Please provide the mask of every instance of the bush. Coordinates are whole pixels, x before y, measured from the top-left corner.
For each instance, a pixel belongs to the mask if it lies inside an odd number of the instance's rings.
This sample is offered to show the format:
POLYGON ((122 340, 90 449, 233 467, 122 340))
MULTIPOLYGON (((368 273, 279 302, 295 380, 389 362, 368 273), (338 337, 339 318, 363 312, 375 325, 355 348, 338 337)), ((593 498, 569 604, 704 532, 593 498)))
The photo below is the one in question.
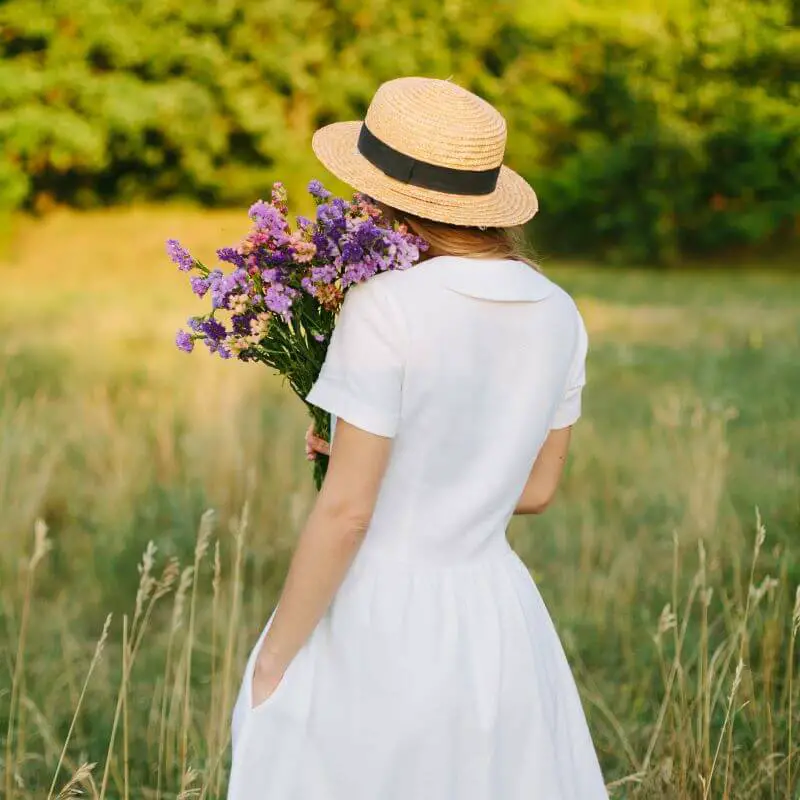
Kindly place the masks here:
POLYGON ((406 73, 449 77, 489 98, 506 114, 512 131, 508 160, 540 189, 543 212, 533 231, 546 248, 589 253, 617 260, 652 259, 668 262, 686 254, 773 243, 794 234, 800 203, 795 189, 800 178, 800 122, 795 110, 800 91, 792 81, 797 40, 790 0, 670 0, 655 8, 646 0, 636 0, 623 11, 598 1, 485 4, 479 0, 441 3, 337 0, 272 0, 268 3, 166 0, 8 0, 0 9, 0 207, 45 210, 56 202, 83 206, 184 196, 212 206, 251 201, 278 175, 294 189, 315 169, 308 142, 317 125, 362 115, 378 82, 406 73))

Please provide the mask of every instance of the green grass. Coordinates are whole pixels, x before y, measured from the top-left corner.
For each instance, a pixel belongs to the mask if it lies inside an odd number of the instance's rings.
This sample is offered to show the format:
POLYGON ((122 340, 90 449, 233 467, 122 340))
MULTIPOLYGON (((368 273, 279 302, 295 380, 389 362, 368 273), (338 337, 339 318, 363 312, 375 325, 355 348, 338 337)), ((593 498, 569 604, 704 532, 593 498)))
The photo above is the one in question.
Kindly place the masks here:
MULTIPOLYGON (((68 741, 56 788, 78 771, 78 781, 90 796, 148 798, 185 796, 203 786, 203 797, 220 797, 224 788, 228 715, 247 649, 271 610, 313 491, 301 444, 305 410, 277 380, 258 368, 177 353, 170 341, 194 305, 182 281, 163 257, 163 240, 174 234, 205 256, 242 234, 242 215, 168 208, 16 220, 0 263, 0 620, 0 792, 24 800, 47 797, 64 742, 68 741), (51 547, 30 570, 35 520, 47 522, 51 547), (108 613, 111 626, 81 701, 82 688, 108 613), (150 541, 157 547, 152 568, 136 571, 150 541), (197 537, 201 515, 215 508, 215 524, 197 537)), ((559 501, 541 518, 513 521, 510 536, 540 585, 574 667, 603 765, 615 798, 795 798, 799 787, 796 719, 800 714, 791 620, 800 573, 800 358, 800 279, 766 271, 651 272, 548 266, 548 272, 576 296, 591 336, 589 387, 559 501), (767 530, 752 576, 757 505, 767 530), (744 667, 731 695, 740 656, 744 667)))

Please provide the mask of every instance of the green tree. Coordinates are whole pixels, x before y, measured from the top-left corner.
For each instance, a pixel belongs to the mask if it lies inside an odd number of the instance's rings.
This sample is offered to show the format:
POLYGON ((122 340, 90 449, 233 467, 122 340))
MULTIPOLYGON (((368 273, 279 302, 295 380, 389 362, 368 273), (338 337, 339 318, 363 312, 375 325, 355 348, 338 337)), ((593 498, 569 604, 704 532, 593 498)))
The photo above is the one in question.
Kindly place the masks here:
POLYGON ((451 78, 487 97, 505 113, 510 125, 509 161, 540 189, 542 212, 532 230, 545 247, 622 259, 676 260, 682 254, 769 243, 795 233, 798 211, 800 120, 796 77, 798 40, 789 0, 632 0, 623 11, 598 0, 482 3, 477 0, 424 1, 233 0, 6 0, 0 11, 0 206, 44 209, 54 202, 83 206, 183 196, 208 205, 252 201, 278 176, 295 191, 316 168, 308 146, 312 130, 326 122, 360 116, 379 82, 405 73, 451 78))

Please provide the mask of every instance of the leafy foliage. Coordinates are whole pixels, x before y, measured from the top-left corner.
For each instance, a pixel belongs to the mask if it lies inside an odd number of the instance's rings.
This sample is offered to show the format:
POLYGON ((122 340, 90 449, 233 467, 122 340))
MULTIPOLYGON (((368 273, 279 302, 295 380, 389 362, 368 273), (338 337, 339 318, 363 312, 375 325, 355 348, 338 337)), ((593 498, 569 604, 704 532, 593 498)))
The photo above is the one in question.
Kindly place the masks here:
POLYGON ((791 0, 632 0, 624 9, 596 0, 483 3, 479 0, 422 1, 280 0, 256 3, 239 0, 6 0, 0 9, 0 207, 46 209, 56 202, 85 206, 181 196, 217 206, 254 200, 275 177, 297 191, 315 169, 308 142, 315 127, 333 120, 359 117, 379 82, 405 73, 449 77, 485 96, 504 112, 510 124, 509 161, 540 190, 543 212, 534 232, 549 247, 613 258, 675 260, 682 254, 775 242, 796 232, 800 175, 800 90, 795 80, 800 40, 791 0))

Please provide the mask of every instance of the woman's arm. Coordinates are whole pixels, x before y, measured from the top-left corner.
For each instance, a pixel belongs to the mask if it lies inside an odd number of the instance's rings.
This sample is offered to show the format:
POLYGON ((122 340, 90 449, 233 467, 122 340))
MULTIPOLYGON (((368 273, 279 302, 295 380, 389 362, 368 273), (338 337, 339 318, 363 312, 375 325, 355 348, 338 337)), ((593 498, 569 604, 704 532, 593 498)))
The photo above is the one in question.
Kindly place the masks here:
POLYGON ((369 525, 391 449, 391 439, 369 433, 339 418, 336 429, 336 439, 323 486, 300 536, 270 629, 265 637, 257 659, 253 683, 253 701, 257 706, 274 691, 289 664, 311 634, 330 604, 362 542, 369 525))
POLYGON ((515 514, 540 514, 545 510, 555 495, 565 464, 570 441, 571 426, 550 431, 535 461, 522 494, 515 510, 515 514))

